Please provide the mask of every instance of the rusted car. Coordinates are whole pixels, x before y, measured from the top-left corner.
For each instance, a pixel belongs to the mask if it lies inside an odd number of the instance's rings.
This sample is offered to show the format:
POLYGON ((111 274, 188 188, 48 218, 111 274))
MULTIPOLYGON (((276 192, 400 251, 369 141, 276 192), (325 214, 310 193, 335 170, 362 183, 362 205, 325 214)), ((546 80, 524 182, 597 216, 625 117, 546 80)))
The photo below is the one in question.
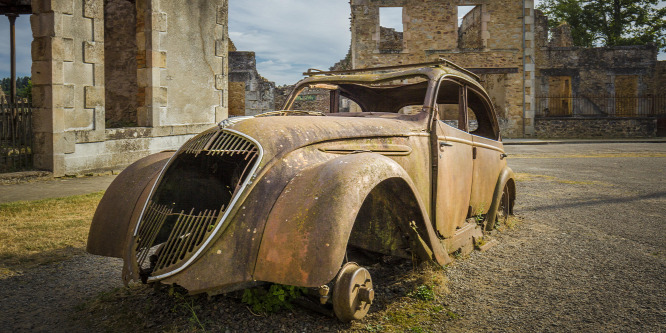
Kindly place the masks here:
POLYGON ((238 290, 261 283, 274 283, 319 289, 322 304, 332 306, 337 317, 344 321, 363 318, 373 301, 374 291, 369 271, 352 261, 347 254, 353 249, 386 255, 433 261, 441 265, 451 262, 450 254, 472 251, 474 243, 495 227, 495 223, 511 214, 515 196, 515 182, 502 145, 496 113, 489 98, 474 74, 445 60, 434 63, 342 72, 308 71, 289 96, 282 111, 228 119, 189 140, 178 150, 159 153, 142 159, 128 167, 111 184, 98 207, 89 233, 87 249, 90 253, 124 259, 122 280, 181 285, 191 293, 216 294, 238 290), (294 110, 294 105, 311 99, 302 95, 311 89, 330 95, 324 111, 294 110))

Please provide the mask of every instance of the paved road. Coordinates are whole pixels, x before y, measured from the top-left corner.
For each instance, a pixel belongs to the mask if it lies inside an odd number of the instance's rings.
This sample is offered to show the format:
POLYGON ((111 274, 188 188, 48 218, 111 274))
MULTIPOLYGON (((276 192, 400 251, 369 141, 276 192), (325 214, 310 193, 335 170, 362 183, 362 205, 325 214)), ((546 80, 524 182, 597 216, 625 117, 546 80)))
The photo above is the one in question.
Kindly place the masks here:
MULTIPOLYGON (((447 269, 451 292, 444 305, 460 316, 442 325, 447 332, 481 332, 486 331, 539 332, 612 332, 616 331, 647 332, 666 332, 666 183, 666 143, 633 144, 578 144, 507 147, 509 162, 519 178, 516 212, 522 220, 516 229, 499 235, 500 244, 485 253, 474 252, 469 258, 458 261, 447 269)), ((62 263, 39 268, 20 276, 0 281, 0 327, 10 330, 39 330, 85 331, 89 329, 68 317, 75 305, 119 284, 120 264, 118 260, 87 256, 79 256, 62 263)), ((276 318, 254 318, 270 328, 276 318)), ((308 326, 302 325, 291 328, 299 332, 308 326)))
POLYGON ((462 319, 450 323, 446 329, 451 332, 490 331, 606 331, 661 332, 666 330, 666 144, 605 144, 526 146, 513 146, 506 148, 512 158, 509 163, 519 177, 516 211, 523 220, 516 231, 501 236, 501 244, 487 253, 477 253, 453 266, 447 275, 451 281, 451 307, 462 319))

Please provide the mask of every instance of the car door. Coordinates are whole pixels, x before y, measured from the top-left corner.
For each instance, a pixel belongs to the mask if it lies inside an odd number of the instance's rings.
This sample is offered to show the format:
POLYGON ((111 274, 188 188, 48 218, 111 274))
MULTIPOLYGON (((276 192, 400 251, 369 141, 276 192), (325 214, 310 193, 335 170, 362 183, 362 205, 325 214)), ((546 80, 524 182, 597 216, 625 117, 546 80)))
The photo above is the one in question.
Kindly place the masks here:
POLYGON ((506 163, 503 146, 499 139, 499 133, 497 127, 496 115, 488 98, 482 92, 469 87, 467 95, 467 109, 470 126, 470 131, 473 143, 473 171, 470 204, 473 215, 486 214, 492 202, 494 192, 499 175, 503 167, 506 163))
POLYGON ((440 115, 436 128, 437 146, 432 148, 437 150, 437 173, 435 207, 435 212, 436 229, 442 238, 450 238, 454 236, 457 228, 462 227, 468 214, 470 196, 471 192, 473 164, 472 159, 473 144, 472 135, 466 132, 466 118, 463 111, 465 106, 464 86, 449 86, 440 88, 438 102, 439 103, 448 99, 441 94, 458 94, 458 104, 439 105, 440 115), (453 93, 450 89, 457 89, 453 93))

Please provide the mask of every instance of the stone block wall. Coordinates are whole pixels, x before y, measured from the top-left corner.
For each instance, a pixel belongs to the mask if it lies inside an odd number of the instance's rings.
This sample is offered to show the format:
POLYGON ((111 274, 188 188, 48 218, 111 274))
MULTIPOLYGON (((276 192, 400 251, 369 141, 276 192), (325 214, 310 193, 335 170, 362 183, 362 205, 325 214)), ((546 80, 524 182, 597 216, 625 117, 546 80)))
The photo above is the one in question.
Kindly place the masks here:
POLYGON ((36 168, 52 171, 56 176, 122 169, 138 158, 164 150, 177 148, 194 135, 227 117, 227 65, 227 0, 177 2, 161 0, 33 0, 31 22, 34 40, 32 46, 33 60, 32 73, 33 81, 35 149, 34 163, 36 168), (105 128, 106 119, 114 126, 132 126, 121 128, 105 128), (105 22, 109 36, 109 46, 105 48, 105 22), (105 68, 109 69, 109 77, 105 76, 105 68))
POLYGON ((256 60, 254 52, 239 51, 229 52, 229 83, 234 89, 233 94, 229 97, 234 99, 230 102, 234 107, 234 115, 255 115, 263 112, 275 110, 276 106, 275 99, 275 84, 260 76, 256 68, 256 60), (241 112, 241 106, 244 108, 241 112))
POLYGON ((51 170, 57 175, 65 174, 65 159, 76 152, 75 145, 79 143, 102 141, 105 136, 104 59, 104 23, 103 0, 63 0, 59 1, 33 0, 32 7, 31 25, 33 34, 32 51, 33 64, 32 69, 34 118, 33 127, 35 147, 34 166, 39 169, 51 170))
POLYGON ((501 69, 485 76, 482 84, 488 89, 499 112, 503 137, 518 137, 529 136, 534 133, 534 91, 533 86, 535 69, 534 62, 534 1, 513 0, 509 1, 467 0, 351 0, 351 23, 352 37, 351 58, 353 68, 363 68, 434 61, 442 57, 469 68, 501 69), (403 49, 399 52, 381 52, 379 46, 380 40, 379 11, 380 7, 403 7, 403 49), (463 5, 477 6, 468 16, 462 30, 458 28, 457 7, 463 5), (459 35, 461 30, 464 36, 462 46, 474 44, 475 48, 471 49, 461 46, 459 35))

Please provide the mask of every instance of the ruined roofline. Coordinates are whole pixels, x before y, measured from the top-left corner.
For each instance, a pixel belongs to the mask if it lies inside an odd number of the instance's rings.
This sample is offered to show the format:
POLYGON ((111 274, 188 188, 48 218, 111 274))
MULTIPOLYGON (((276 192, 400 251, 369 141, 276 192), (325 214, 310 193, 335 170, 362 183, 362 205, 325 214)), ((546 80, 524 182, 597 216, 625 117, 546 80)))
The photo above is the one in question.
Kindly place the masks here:
POLYGON ((452 68, 465 74, 480 82, 480 77, 474 73, 446 59, 440 58, 438 61, 421 63, 398 65, 366 68, 362 69, 341 70, 335 71, 323 71, 312 68, 302 74, 309 77, 321 75, 330 75, 347 74, 369 72, 384 70, 430 67, 439 67, 439 66, 452 68))

